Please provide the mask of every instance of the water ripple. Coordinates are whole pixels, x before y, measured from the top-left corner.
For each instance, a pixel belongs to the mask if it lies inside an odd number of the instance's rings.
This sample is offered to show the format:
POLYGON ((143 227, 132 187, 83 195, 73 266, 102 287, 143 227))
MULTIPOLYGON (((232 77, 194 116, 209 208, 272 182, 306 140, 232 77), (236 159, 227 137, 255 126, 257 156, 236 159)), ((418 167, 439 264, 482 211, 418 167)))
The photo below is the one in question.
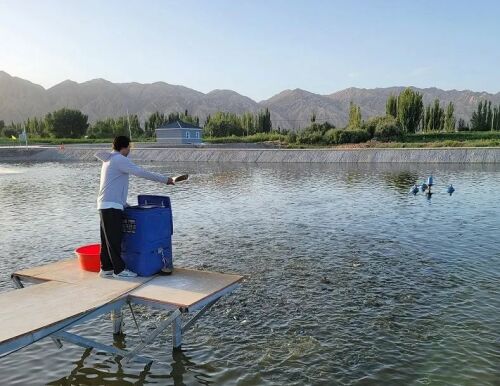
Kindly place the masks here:
MULTIPOLYGON (((159 360, 151 366, 132 364, 124 367, 112 356, 67 345, 60 351, 46 339, 3 359, 0 363, 3 384, 105 384, 302 385, 428 385, 499 385, 500 375, 500 296, 498 290, 500 276, 499 227, 500 204, 496 197, 499 167, 495 165, 306 165, 148 164, 149 169, 175 174, 189 172, 191 181, 168 189, 151 182, 131 179, 130 197, 140 193, 170 194, 174 209, 174 260, 178 266, 243 274, 246 278, 238 292, 221 300, 186 336, 183 350, 172 353, 165 335, 146 351, 159 360), (437 184, 432 199, 407 194, 409 186, 433 173, 437 184), (458 189, 451 198, 444 190, 450 182, 458 189)), ((98 217, 94 205, 99 173, 98 163, 81 164, 0 164, 0 268, 5 274, 0 281, 0 292, 11 289, 7 274, 18 269, 67 257, 77 245, 98 241, 98 217)), ((77 332, 112 344, 111 322, 104 317, 78 327, 77 332)), ((140 307, 136 310, 145 331, 165 317, 161 313, 140 307)), ((127 337, 114 343, 127 348, 139 341, 129 314, 125 314, 127 337)))

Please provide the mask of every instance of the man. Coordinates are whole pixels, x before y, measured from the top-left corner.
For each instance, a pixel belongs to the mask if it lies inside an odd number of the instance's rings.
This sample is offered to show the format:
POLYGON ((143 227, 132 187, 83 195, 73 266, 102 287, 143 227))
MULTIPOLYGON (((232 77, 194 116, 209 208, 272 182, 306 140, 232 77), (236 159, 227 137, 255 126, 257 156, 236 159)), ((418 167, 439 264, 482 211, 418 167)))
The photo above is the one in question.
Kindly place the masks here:
POLYGON ((113 152, 99 152, 94 155, 103 162, 100 179, 100 186, 97 201, 97 205, 100 215, 101 255, 100 254, 101 264, 100 277, 128 278, 137 277, 136 273, 126 269, 124 262, 121 257, 122 227, 123 210, 127 205, 127 199, 130 174, 169 185, 174 185, 172 178, 156 173, 149 172, 138 166, 126 157, 130 154, 130 139, 125 136, 118 136, 113 140, 113 152))

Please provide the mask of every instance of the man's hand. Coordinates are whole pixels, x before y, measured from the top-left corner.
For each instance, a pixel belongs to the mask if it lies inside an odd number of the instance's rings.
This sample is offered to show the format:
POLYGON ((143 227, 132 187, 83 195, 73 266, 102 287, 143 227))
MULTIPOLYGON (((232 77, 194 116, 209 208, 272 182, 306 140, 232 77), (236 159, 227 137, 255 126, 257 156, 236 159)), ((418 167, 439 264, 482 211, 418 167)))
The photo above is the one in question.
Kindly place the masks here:
POLYGON ((173 179, 169 177, 167 181, 167 185, 175 185, 175 183, 173 179))

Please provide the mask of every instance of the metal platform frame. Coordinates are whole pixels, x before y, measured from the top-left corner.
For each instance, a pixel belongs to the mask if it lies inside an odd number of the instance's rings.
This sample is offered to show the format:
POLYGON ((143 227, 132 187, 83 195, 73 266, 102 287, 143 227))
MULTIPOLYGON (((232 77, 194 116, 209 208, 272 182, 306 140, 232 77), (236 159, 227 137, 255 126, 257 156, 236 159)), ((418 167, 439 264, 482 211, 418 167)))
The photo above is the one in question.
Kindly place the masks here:
MULTIPOLYGON (((25 336, 0 344, 0 358, 46 337, 50 337, 59 349, 63 347, 63 340, 85 348, 91 348, 120 357, 125 363, 132 361, 147 363, 153 362, 152 358, 141 356, 142 351, 171 325, 172 343, 173 350, 181 349, 183 336, 221 297, 235 290, 240 285, 236 282, 189 307, 178 307, 171 304, 140 298, 130 294, 125 294, 116 300, 81 315, 57 323, 25 336), (134 304, 143 305, 168 312, 167 318, 159 323, 156 328, 145 337, 141 337, 141 342, 129 350, 120 349, 116 347, 103 344, 79 335, 68 332, 71 328, 109 312, 113 323, 113 334, 123 334, 123 307, 129 306, 136 326, 139 330, 133 309, 134 304), (182 315, 190 315, 189 320, 183 324, 182 315)), ((24 288, 23 280, 36 285, 47 281, 13 274, 11 278, 16 288, 24 288)))

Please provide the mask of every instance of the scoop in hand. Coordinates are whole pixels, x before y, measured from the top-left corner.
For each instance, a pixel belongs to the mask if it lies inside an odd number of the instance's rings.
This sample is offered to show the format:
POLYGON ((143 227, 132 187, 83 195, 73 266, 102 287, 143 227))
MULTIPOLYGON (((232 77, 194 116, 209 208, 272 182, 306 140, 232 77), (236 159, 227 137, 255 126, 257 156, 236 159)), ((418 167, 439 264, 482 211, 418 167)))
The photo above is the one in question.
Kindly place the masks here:
POLYGON ((172 178, 175 184, 176 183, 183 181, 188 180, 189 176, 188 174, 183 174, 185 175, 180 175, 172 178))

